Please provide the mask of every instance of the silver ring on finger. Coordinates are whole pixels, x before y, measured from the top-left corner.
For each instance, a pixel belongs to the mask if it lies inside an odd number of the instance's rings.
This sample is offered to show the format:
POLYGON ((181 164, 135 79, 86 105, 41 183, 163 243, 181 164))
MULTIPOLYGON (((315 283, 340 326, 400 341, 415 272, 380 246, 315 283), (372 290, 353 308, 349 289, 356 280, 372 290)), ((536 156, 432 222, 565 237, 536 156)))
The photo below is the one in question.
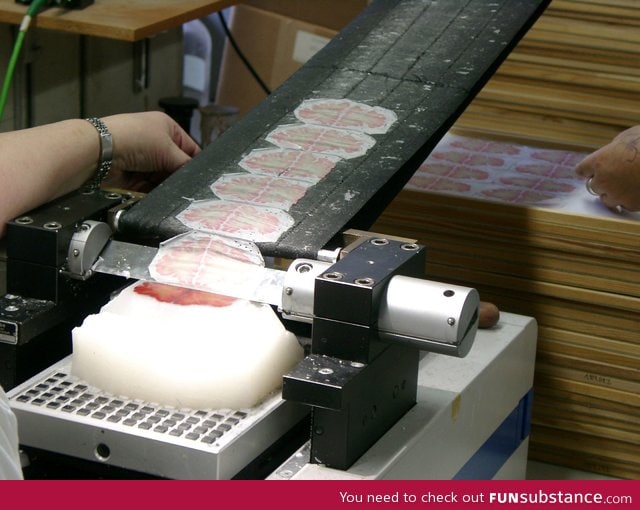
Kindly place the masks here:
POLYGON ((599 194, 594 191, 592 187, 592 181, 594 176, 592 176, 588 178, 585 185, 587 190, 589 194, 596 196, 599 196, 599 194))

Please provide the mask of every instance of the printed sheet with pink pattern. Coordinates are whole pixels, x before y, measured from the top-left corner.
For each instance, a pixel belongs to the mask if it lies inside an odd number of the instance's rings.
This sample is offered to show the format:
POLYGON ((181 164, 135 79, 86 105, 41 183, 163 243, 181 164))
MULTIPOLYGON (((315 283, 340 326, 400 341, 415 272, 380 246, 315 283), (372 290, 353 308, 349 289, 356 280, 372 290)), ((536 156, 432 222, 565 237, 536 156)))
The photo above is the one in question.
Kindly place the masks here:
POLYGON ((445 136, 408 182, 406 189, 417 191, 426 191, 519 205, 541 207, 579 214, 640 219, 640 214, 636 213, 612 211, 603 205, 598 198, 587 192, 584 179, 578 176, 575 171, 576 165, 587 153, 566 150, 537 148, 514 143, 487 140, 450 134, 445 136))

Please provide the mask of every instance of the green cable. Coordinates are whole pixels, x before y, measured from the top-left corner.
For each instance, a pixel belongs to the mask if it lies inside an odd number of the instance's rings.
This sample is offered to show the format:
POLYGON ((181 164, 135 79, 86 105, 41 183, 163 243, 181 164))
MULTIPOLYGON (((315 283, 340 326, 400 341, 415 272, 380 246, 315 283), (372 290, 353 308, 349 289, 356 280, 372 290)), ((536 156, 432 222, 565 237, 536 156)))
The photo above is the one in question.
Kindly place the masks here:
POLYGON ((8 98, 12 79, 24 41, 26 33, 29 27, 32 18, 36 16, 49 0, 36 0, 30 4, 25 16, 22 21, 20 27, 9 62, 2 89, 0 93, 0 121, 4 115, 4 111, 8 98))
POLYGON ((26 32, 22 30, 19 30, 16 41, 15 40, 13 51, 10 58, 6 74, 2 90, 0 96, 0 120, 2 119, 8 98, 10 87, 14 72, 25 36, 26 32))

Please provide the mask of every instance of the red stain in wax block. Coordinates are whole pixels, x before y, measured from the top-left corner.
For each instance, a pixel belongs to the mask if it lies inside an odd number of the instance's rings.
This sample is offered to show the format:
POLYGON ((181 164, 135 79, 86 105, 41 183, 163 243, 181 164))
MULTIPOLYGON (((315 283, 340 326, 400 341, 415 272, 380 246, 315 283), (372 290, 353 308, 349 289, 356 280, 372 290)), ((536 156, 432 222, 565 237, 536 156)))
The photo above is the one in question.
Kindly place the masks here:
POLYGON ((134 293, 151 297, 161 302, 179 305, 198 305, 218 307, 225 307, 230 305, 237 299, 217 294, 158 283, 145 282, 134 287, 134 293))

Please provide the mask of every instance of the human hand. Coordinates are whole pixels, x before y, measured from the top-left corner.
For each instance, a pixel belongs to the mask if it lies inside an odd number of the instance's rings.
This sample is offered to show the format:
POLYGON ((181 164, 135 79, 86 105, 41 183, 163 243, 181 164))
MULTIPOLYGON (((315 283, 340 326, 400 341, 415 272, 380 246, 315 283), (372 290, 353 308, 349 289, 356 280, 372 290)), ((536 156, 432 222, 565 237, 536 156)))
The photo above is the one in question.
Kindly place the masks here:
POLYGON ((121 188, 133 191, 148 191, 163 180, 170 174, 182 166, 200 151, 199 146, 174 120, 164 113, 156 111, 107 116, 102 119, 112 134, 113 142, 113 161, 109 175, 104 182, 104 186, 121 188))
POLYGON ((587 188, 592 194, 597 195, 606 206, 612 209, 617 209, 621 207, 629 211, 640 211, 640 125, 630 128, 620 133, 608 144, 589 155, 576 166, 576 173, 587 179, 587 188))

